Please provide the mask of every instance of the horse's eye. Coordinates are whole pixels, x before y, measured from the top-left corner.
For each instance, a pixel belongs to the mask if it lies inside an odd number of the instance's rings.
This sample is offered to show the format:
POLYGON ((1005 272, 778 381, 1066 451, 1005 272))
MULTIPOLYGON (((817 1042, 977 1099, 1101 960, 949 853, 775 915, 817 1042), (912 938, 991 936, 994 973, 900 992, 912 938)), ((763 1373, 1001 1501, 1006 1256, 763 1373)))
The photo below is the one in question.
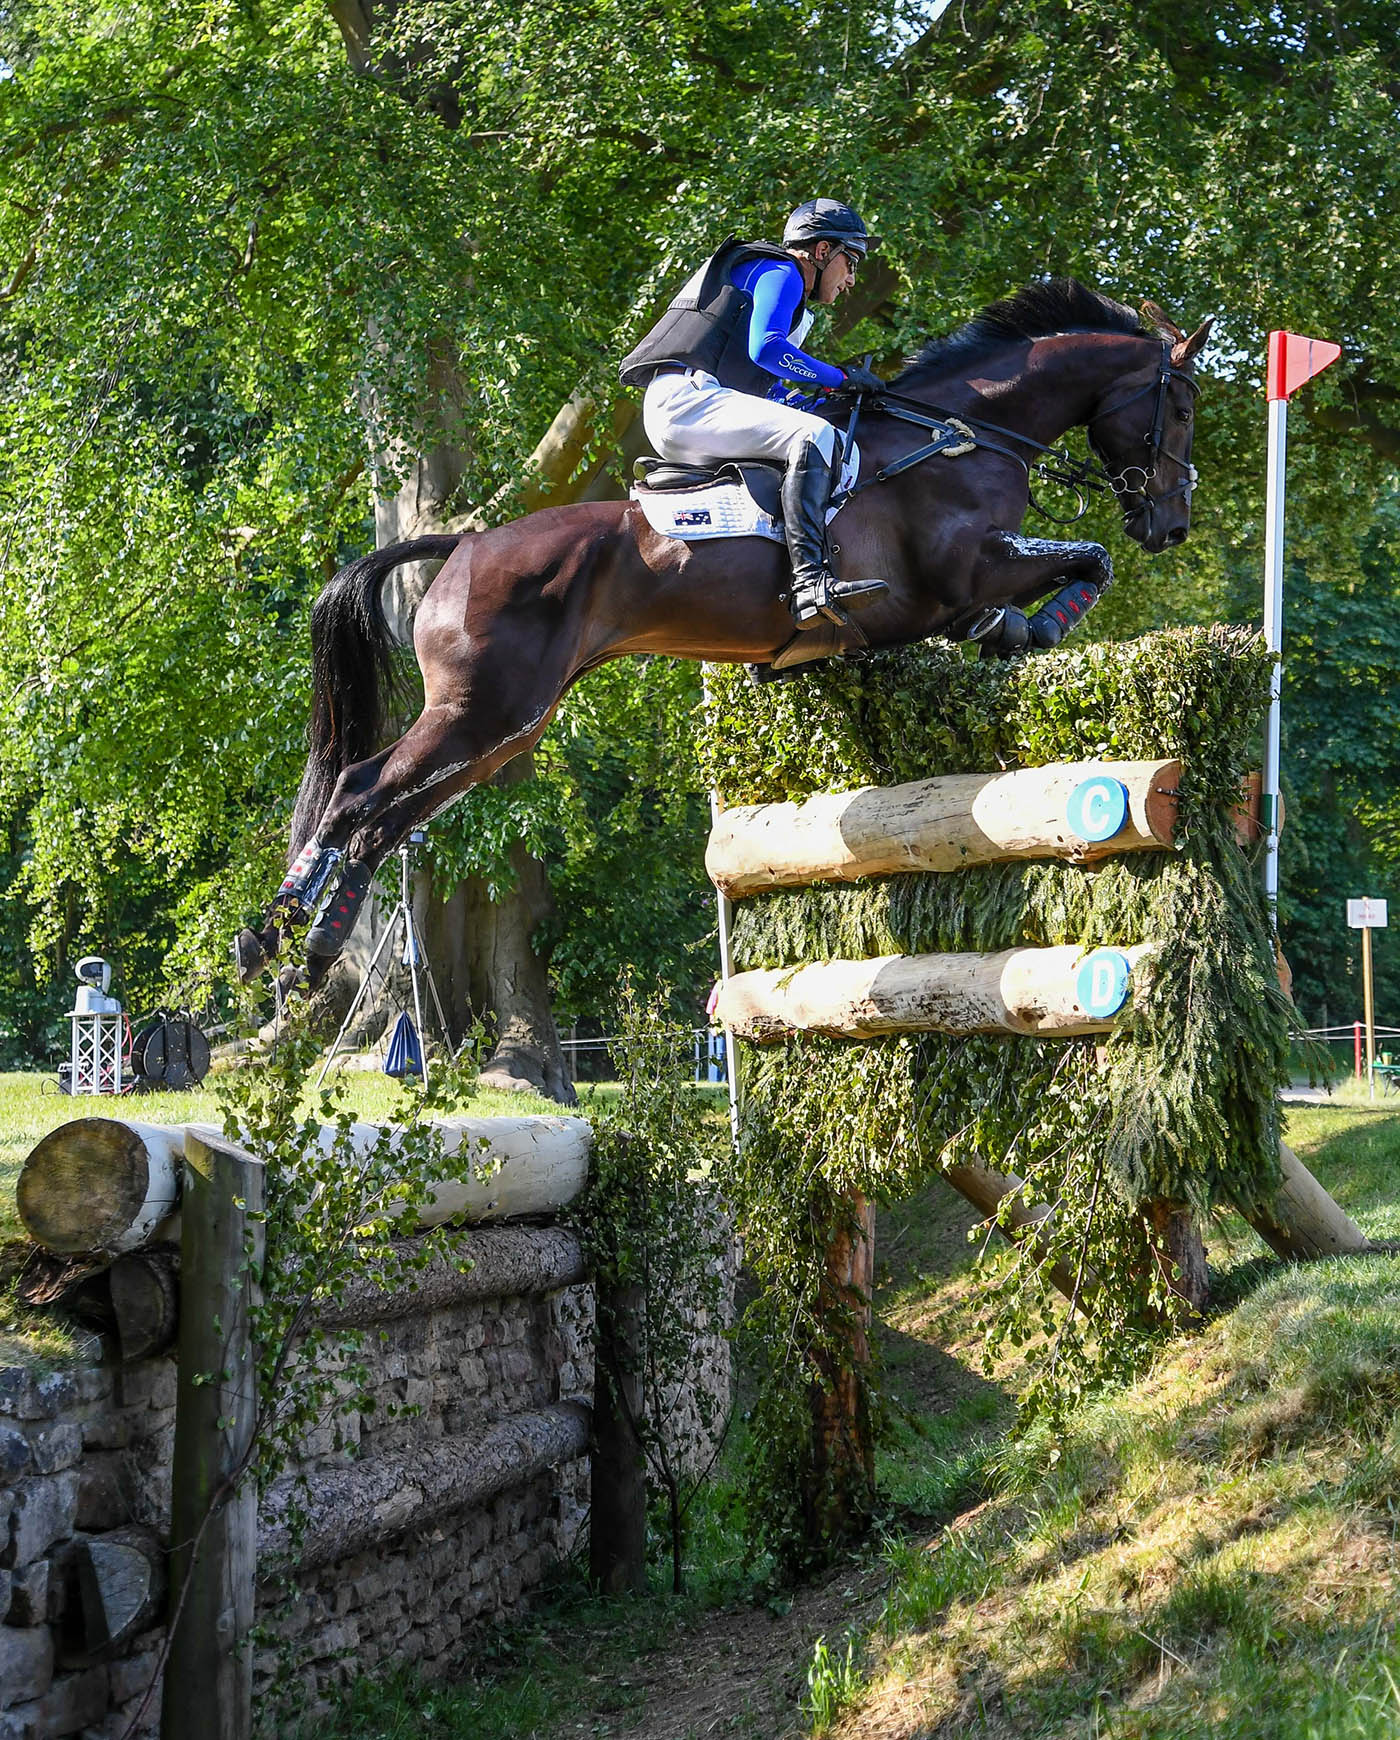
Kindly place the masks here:
POLYGON ((1179 409, 1176 414, 1178 420, 1182 423, 1190 423, 1193 418, 1193 412, 1192 408, 1188 406, 1179 409))

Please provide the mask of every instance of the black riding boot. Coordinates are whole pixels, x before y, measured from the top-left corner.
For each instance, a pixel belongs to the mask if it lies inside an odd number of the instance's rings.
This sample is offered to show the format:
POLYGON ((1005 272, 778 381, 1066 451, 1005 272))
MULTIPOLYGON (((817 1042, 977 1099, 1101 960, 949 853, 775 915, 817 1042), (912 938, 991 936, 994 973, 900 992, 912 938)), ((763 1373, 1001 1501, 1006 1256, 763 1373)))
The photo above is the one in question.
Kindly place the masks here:
POLYGON ((832 570, 825 515, 839 474, 840 460, 829 462, 814 441, 808 440, 787 469, 781 491, 784 530, 793 570, 792 613, 798 628, 810 628, 822 618, 841 625, 848 620, 843 605, 888 589, 885 580, 838 581, 832 570))

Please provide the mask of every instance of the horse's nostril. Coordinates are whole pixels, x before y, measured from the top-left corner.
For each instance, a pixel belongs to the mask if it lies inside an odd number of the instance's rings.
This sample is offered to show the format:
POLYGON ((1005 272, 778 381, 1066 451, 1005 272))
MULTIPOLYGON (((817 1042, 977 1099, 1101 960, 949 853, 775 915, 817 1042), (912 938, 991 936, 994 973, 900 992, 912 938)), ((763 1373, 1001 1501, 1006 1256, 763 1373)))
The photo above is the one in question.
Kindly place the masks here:
POLYGON ((1166 536, 1166 547, 1174 547, 1183 543, 1188 535, 1186 527, 1175 527, 1166 536))

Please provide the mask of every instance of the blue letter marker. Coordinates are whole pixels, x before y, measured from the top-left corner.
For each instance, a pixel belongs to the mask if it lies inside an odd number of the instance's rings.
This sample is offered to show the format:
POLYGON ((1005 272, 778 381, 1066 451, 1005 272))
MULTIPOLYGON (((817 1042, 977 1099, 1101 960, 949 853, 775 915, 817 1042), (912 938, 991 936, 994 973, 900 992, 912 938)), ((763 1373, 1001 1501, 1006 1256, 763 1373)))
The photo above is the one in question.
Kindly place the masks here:
POLYGON ((1116 1015, 1127 1001, 1130 985, 1130 964, 1125 954, 1118 949, 1105 947, 1091 951, 1082 962, 1076 975, 1076 999, 1087 1015, 1095 1019, 1107 1019, 1116 1015))
POLYGON ((1118 780, 1108 775, 1097 775, 1084 780, 1073 789, 1066 803, 1066 822, 1072 833, 1082 840, 1093 843, 1106 841, 1116 836, 1123 828, 1128 818, 1129 807, 1127 788, 1118 780))

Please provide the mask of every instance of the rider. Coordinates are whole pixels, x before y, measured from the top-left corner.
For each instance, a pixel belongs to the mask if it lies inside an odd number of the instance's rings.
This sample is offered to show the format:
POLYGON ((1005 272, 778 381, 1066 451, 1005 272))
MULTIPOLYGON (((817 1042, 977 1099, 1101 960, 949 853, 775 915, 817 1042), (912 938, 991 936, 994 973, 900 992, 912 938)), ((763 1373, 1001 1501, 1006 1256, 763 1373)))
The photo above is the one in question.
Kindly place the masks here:
POLYGON ((823 618, 845 623, 844 603, 887 589, 884 580, 838 580, 832 572, 825 513, 841 471, 842 438, 836 427, 794 401, 793 382, 803 391, 878 391, 885 383, 865 367, 838 368, 799 348, 811 325, 810 304, 830 305, 851 287, 868 250, 879 243, 849 204, 821 197, 799 204, 786 221, 781 247, 728 238, 682 288, 654 328, 624 360, 619 373, 625 385, 644 386, 643 424, 658 456, 681 465, 711 466, 735 459, 753 459, 786 466, 781 492, 784 529, 793 570, 792 613, 799 628, 811 628, 823 618))

